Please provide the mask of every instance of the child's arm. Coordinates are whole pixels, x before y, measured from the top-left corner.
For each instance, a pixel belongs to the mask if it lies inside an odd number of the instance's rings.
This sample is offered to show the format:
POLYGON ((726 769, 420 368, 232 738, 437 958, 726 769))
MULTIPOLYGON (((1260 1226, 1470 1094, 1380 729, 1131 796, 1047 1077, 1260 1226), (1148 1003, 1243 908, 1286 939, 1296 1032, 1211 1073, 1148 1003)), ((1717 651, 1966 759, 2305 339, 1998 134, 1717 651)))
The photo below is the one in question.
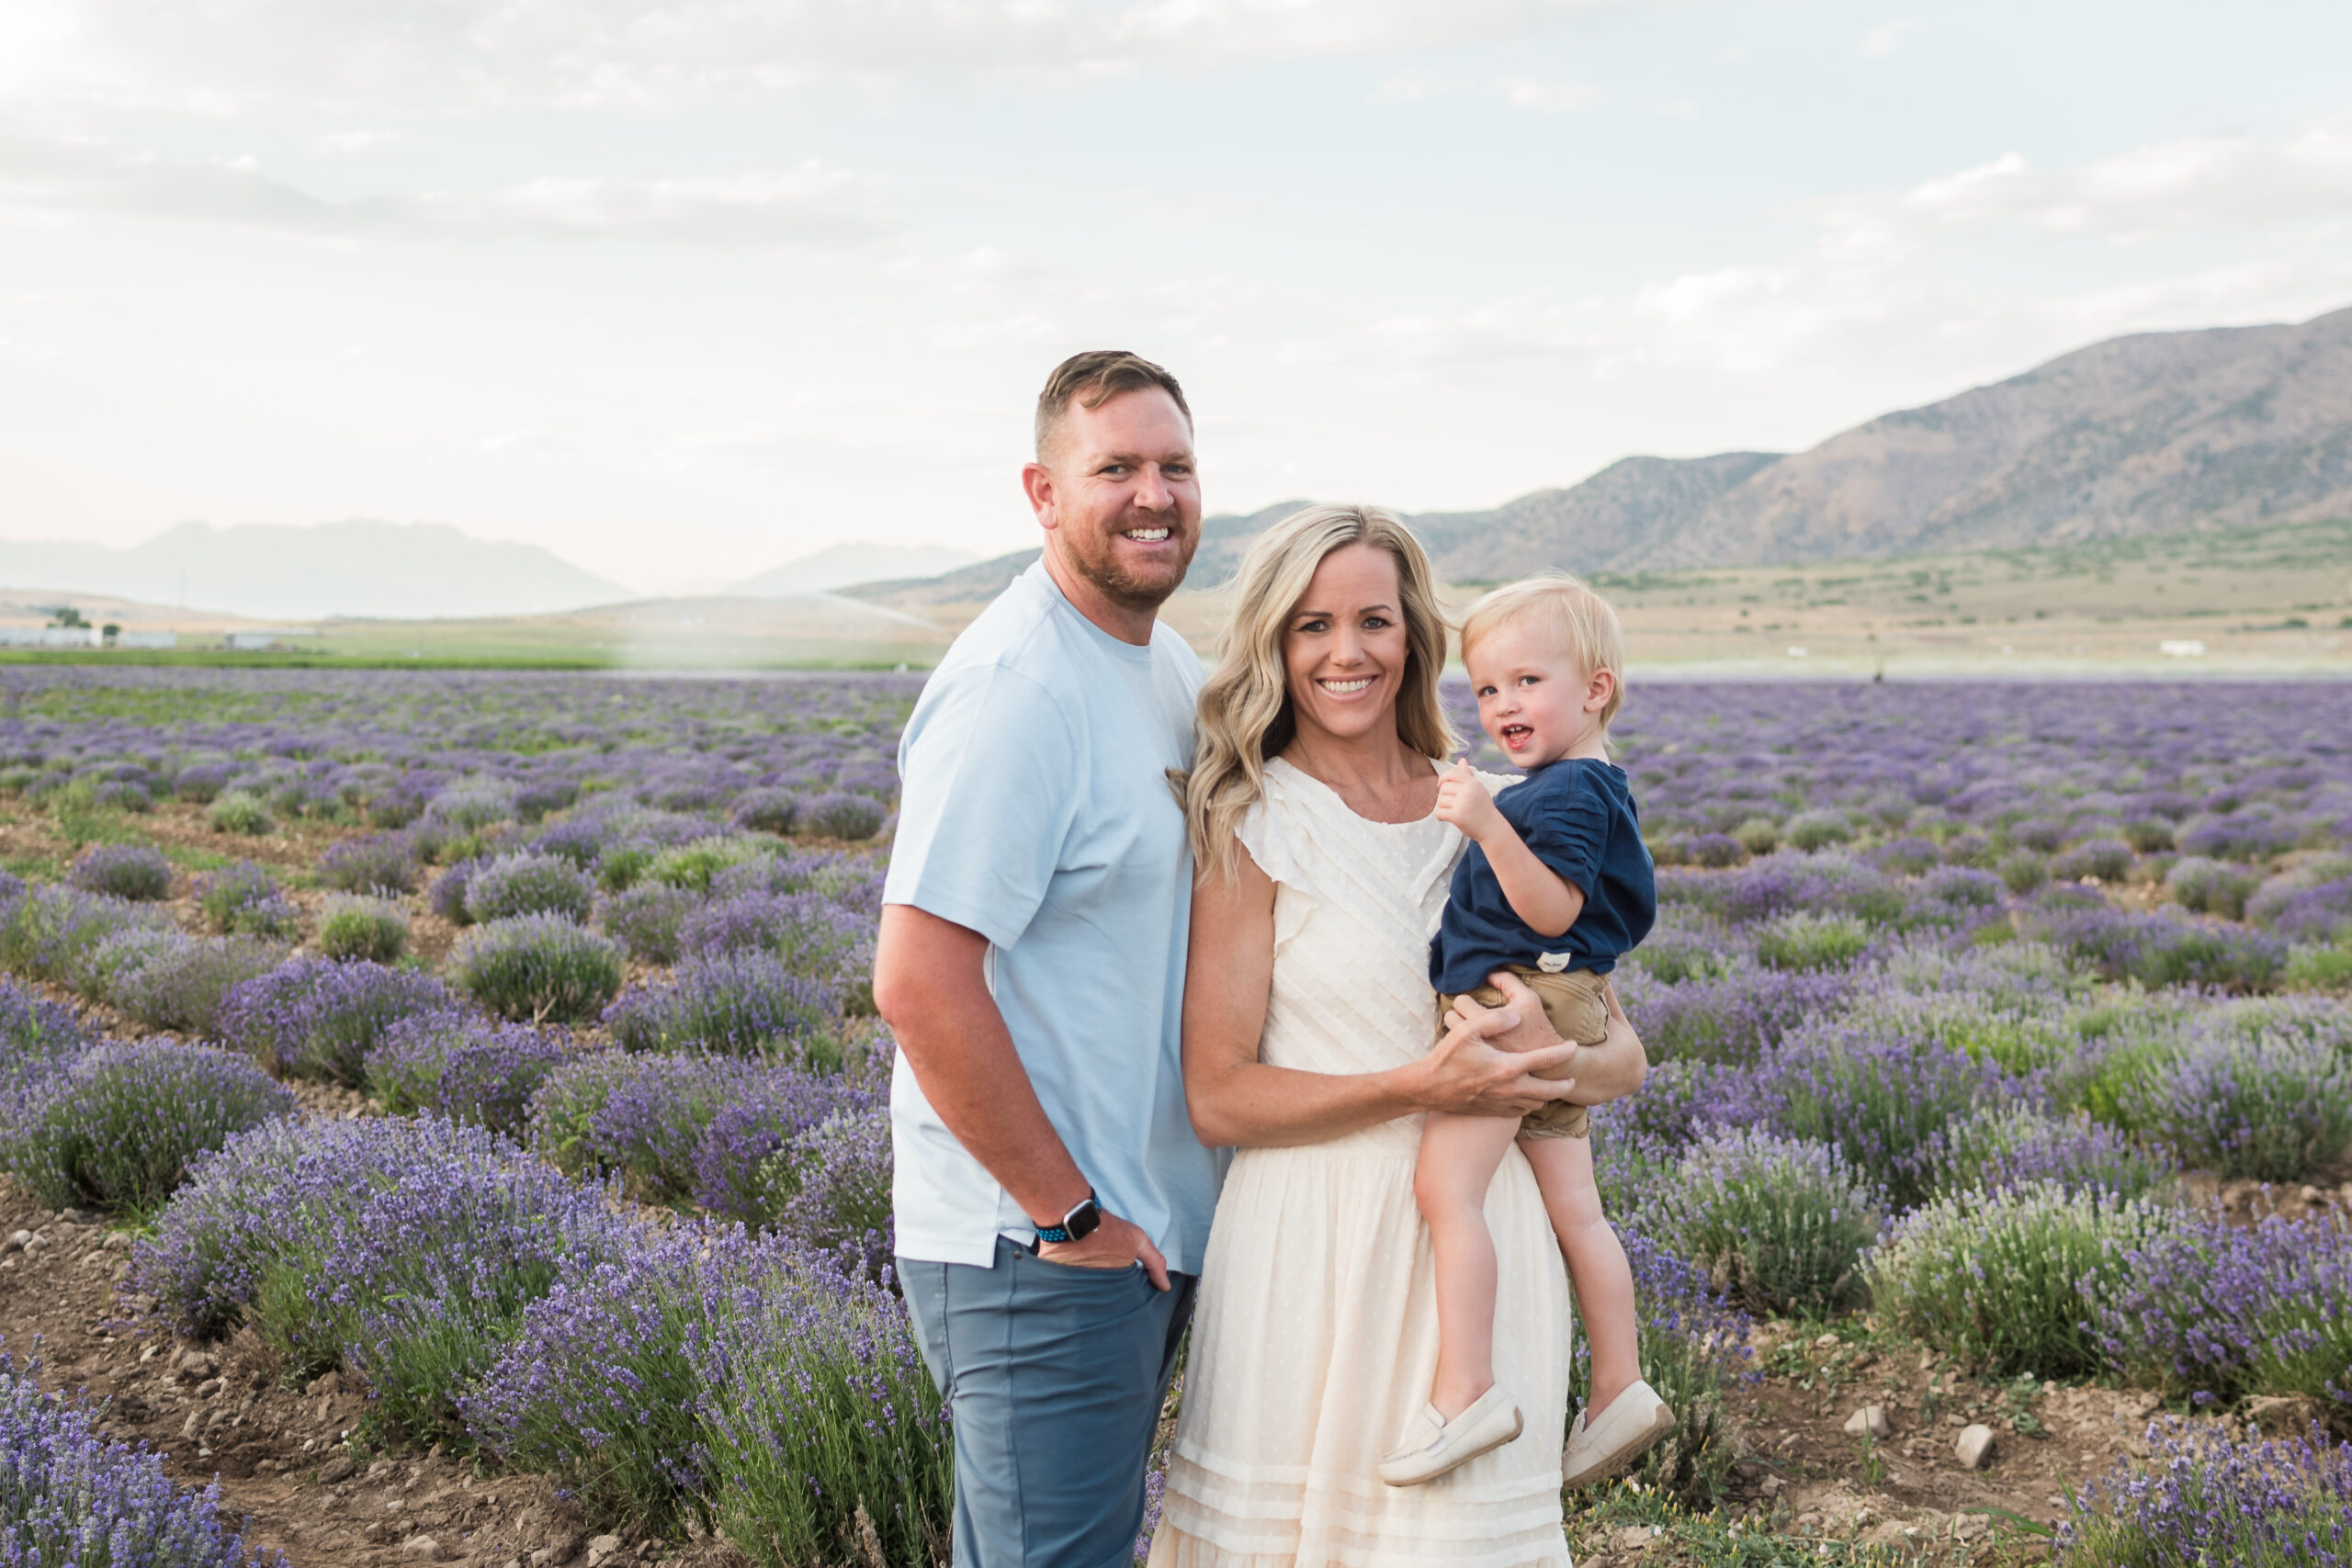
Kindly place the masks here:
POLYGON ((1464 760, 1442 779, 1435 816, 1453 825, 1482 847, 1512 910, 1530 929, 1554 939, 1566 932, 1580 916, 1586 901, 1585 893, 1543 863, 1501 814, 1474 770, 1464 760))

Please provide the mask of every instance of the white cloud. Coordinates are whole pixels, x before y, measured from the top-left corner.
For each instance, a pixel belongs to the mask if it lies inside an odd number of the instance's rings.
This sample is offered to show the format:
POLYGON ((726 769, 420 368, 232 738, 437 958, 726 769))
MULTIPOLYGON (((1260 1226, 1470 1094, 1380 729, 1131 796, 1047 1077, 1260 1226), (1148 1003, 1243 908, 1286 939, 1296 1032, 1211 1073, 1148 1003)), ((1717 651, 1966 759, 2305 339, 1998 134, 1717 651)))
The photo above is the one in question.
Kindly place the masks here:
POLYGON ((1898 51, 1906 37, 1919 29, 1923 24, 1912 19, 1898 19, 1875 26, 1866 32, 1859 46, 1860 53, 1867 58, 1875 60, 1889 58, 1898 51))
POLYGON ((873 181, 814 162, 730 174, 624 178, 544 177, 482 192, 431 190, 328 201, 266 173, 249 157, 206 160, 176 159, 86 138, 63 138, 0 130, 0 208, 49 217, 121 216, 211 222, 324 239, 445 238, 621 239, 705 246, 832 251, 868 247, 899 231, 873 181))
POLYGON ((64 96, 226 107, 268 101, 325 106, 427 102, 441 106, 529 103, 657 106, 824 79, 892 80, 920 73, 1116 72, 1380 53, 1533 35, 1565 14, 1650 0, 450 0, 427 6, 348 0, 70 0, 77 39, 45 48, 50 89, 64 96))
POLYGON ((1521 111, 1546 114, 1576 113, 1594 107, 1606 100, 1606 91, 1593 85, 1576 82, 1555 82, 1509 74, 1495 81, 1493 92, 1509 107, 1521 111))
POLYGON ((1886 220, 1951 226, 1991 223, 2125 241, 2179 231, 2273 229, 2352 216, 2352 116, 2338 116, 2309 123, 2286 138, 2267 141, 2243 136, 2191 138, 2142 147, 2072 167, 2037 169, 2018 152, 1917 186, 1905 195, 1886 220))

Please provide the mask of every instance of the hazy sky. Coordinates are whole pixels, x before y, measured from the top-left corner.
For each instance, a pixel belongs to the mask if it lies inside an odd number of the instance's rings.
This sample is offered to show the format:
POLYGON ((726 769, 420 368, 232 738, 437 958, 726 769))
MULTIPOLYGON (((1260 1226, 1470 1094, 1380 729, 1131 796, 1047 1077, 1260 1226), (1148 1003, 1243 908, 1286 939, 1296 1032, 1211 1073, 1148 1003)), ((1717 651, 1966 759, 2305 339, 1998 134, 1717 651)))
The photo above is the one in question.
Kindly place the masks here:
POLYGON ((1799 448, 1884 409, 1929 400, 2120 331, 2300 319, 2352 300, 2352 6, 2339 0, 1860 3, 1676 0, 0 0, 0 536, 137 541, 177 521, 428 520, 546 546, 638 589, 673 590, 737 578, 839 538, 1016 548, 1035 535, 1015 482, 1035 389, 1051 363, 1083 346, 1128 346, 1169 364, 1193 397, 1210 508, 1241 511, 1295 494, 1465 508, 1580 478, 1623 454, 1799 448))

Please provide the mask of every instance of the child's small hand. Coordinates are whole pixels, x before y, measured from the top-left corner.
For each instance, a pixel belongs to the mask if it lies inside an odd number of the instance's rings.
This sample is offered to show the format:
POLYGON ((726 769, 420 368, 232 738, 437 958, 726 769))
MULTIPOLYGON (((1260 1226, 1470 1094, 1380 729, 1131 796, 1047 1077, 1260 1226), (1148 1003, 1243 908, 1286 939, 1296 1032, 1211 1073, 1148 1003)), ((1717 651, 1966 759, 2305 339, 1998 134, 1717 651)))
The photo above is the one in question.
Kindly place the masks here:
POLYGON ((1503 824, 1503 818, 1480 778, 1465 760, 1459 761, 1442 779, 1435 812, 1438 818, 1453 825, 1474 841, 1482 841, 1497 827, 1503 824))

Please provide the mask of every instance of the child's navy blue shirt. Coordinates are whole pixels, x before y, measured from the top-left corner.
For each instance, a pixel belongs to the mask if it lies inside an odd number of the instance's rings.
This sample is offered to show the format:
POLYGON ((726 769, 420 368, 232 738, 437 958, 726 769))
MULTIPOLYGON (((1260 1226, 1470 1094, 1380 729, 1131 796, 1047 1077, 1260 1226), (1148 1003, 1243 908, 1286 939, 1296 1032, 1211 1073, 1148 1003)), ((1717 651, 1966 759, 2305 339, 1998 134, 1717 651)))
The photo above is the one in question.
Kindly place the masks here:
POLYGON ((1555 761, 1494 795, 1496 806, 1541 862, 1585 893, 1584 908, 1574 925, 1559 937, 1545 937, 1527 926, 1511 908, 1481 846, 1471 844, 1457 866, 1437 934, 1431 942, 1430 978, 1439 992, 1458 995, 1485 984, 1490 972, 1513 965, 1559 972, 1582 968, 1604 975, 1650 931, 1656 917, 1655 864, 1640 835, 1636 808, 1624 771, 1604 761, 1571 758, 1555 761))

